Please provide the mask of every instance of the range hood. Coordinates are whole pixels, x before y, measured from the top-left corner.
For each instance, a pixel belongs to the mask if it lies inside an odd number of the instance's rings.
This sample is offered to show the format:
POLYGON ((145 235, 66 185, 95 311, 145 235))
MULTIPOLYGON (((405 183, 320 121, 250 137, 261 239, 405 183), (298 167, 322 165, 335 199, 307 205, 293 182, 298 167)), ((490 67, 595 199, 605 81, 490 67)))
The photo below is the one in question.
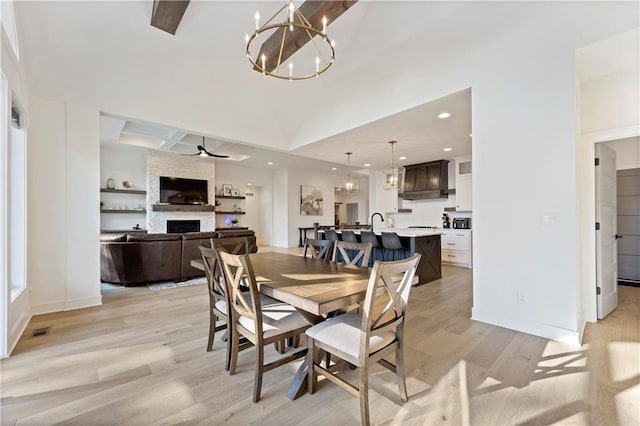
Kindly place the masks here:
POLYGON ((447 198, 449 193, 448 186, 448 160, 439 160, 430 162, 405 166, 404 180, 402 197, 406 200, 436 199, 443 198, 447 198))

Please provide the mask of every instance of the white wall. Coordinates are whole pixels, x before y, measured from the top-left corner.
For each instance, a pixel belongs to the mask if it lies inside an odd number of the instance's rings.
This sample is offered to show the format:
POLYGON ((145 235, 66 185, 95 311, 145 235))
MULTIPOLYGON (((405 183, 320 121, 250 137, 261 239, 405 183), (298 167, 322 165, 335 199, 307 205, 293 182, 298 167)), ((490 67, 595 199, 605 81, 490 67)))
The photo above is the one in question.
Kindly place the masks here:
MULTIPOLYGON (((347 211, 346 205, 352 203, 358 203, 358 221, 362 224, 367 224, 369 219, 369 188, 368 177, 358 177, 359 192, 352 194, 336 193, 334 190, 335 202, 342 202, 340 209, 340 223, 345 223, 347 218, 346 209, 347 211)), ((344 177, 335 176, 331 177, 327 177, 326 180, 333 180, 336 184, 333 186, 340 186, 344 177)), ((325 224, 334 224, 332 222, 325 224)))
POLYGON ((64 310, 96 305, 101 303, 99 272, 99 112, 97 108, 48 100, 33 96, 31 102, 29 161, 29 279, 32 290, 32 313, 41 313, 64 310))
POLYGON ((289 179, 289 169, 279 169, 274 171, 272 201, 273 211, 272 245, 279 247, 288 247, 290 239, 289 232, 289 179))

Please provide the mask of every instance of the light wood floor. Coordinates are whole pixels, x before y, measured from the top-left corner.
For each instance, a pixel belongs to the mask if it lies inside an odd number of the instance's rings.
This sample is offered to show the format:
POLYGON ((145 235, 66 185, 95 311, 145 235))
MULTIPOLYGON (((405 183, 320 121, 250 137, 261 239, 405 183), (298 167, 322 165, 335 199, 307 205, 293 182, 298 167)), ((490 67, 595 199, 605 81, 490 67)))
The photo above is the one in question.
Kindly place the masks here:
MULTIPOLYGON (((2 361, 1 424, 222 424, 360 424, 358 400, 327 381, 321 381, 317 393, 290 402, 283 393, 299 363, 287 365, 265 374, 261 402, 251 403, 253 380, 253 350, 241 352, 235 377, 223 372, 224 345, 217 337, 213 352, 206 353, 208 301, 204 284, 152 293, 147 287, 125 288, 103 285, 104 306, 34 317, 11 358, 2 361), (32 329, 50 326, 52 331, 46 336, 30 338, 32 329)), ((440 424, 509 425, 586 424, 593 425, 640 424, 640 288, 620 287, 620 307, 605 320, 587 326, 584 346, 579 348, 469 320, 472 303, 471 270, 445 266, 443 279, 412 290, 409 312, 406 358, 409 403, 401 403, 394 376, 380 368, 370 378, 371 418, 374 424, 440 424)))

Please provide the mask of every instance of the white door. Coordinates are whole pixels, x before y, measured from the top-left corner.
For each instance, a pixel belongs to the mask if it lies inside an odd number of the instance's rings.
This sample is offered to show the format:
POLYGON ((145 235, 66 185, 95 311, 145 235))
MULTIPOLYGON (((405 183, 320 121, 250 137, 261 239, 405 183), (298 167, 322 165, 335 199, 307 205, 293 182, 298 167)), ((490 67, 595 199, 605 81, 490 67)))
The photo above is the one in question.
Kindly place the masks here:
POLYGON ((599 164, 596 168, 596 192, 595 196, 596 206, 596 222, 599 223, 600 229, 596 231, 596 264, 597 310, 598 319, 604 318, 618 306, 618 284, 617 249, 616 230, 617 208, 616 203, 617 199, 616 176, 616 151, 598 142, 595 146, 595 151, 599 164))

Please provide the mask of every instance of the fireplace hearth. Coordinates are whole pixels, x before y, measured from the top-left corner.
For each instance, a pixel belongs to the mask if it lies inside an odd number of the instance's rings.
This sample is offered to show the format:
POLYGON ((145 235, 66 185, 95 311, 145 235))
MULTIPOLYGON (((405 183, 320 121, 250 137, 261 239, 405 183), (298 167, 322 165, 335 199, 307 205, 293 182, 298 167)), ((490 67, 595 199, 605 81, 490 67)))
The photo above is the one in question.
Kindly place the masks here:
POLYGON ((166 225, 167 233, 177 233, 196 232, 200 232, 200 220, 167 220, 166 225))

